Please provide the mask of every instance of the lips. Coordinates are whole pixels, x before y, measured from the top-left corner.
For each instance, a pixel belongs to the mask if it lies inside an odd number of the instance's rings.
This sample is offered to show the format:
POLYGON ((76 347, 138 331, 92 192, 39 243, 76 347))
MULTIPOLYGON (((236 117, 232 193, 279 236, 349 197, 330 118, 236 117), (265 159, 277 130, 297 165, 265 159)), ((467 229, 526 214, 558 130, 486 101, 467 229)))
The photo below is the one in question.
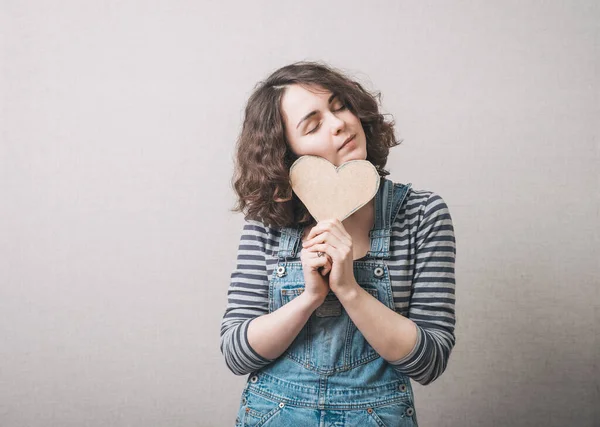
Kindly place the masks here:
POLYGON ((339 149, 338 151, 340 150, 357 136, 356 135, 355 133, 354 135, 352 135, 348 138, 347 138, 339 149))

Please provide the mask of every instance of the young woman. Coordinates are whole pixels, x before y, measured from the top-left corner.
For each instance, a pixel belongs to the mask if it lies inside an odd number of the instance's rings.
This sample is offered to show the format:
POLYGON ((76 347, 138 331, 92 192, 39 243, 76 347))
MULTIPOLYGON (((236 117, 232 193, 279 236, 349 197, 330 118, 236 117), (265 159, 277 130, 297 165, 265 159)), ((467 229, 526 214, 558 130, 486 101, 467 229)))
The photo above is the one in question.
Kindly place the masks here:
POLYGON ((249 374, 236 420, 236 426, 381 426, 417 426, 411 379, 426 386, 443 373, 455 342, 455 240, 451 216, 443 199, 433 191, 416 191, 411 184, 392 183, 385 168, 389 149, 396 145, 392 122, 386 122, 379 110, 377 99, 359 84, 324 63, 302 62, 282 67, 260 83, 249 98, 238 143, 234 187, 239 199, 235 210, 244 212, 246 220, 239 245, 236 267, 231 276, 227 307, 221 324, 221 350, 231 371, 239 375, 249 374), (371 201, 342 222, 332 219, 314 220, 290 188, 289 167, 301 155, 317 155, 337 166, 351 160, 369 160, 382 177, 378 193, 371 201))

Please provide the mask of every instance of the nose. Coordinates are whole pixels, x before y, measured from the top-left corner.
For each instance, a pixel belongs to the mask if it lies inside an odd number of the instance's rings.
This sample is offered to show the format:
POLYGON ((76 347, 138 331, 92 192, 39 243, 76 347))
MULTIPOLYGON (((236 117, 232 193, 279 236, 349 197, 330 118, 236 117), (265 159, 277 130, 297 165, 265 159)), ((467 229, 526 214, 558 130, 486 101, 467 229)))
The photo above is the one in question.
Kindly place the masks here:
POLYGON ((342 131, 344 129, 345 125, 345 121, 335 115, 335 114, 331 113, 331 128, 332 134, 336 135, 342 131))

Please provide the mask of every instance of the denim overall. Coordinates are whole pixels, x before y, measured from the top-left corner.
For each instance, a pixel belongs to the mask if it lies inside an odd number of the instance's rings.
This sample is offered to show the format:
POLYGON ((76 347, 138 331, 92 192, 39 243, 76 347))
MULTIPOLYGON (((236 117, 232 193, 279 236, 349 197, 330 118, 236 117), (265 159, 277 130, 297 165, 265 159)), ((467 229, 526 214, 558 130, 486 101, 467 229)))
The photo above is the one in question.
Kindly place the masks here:
MULTIPOLYGON (((325 301, 311 316, 289 348, 275 361, 250 375, 243 391, 236 426, 253 427, 342 427, 351 426, 396 427, 417 425, 412 388, 408 377, 397 372, 371 347, 349 317, 334 293, 330 292, 325 301)), ((394 305, 389 272, 384 260, 390 257, 391 225, 402 204, 411 185, 396 184, 383 178, 375 199, 375 223, 370 233, 370 250, 365 257, 354 261, 354 274, 358 284, 393 311, 394 305)), ((304 289, 304 276, 299 256, 303 227, 282 228, 278 256, 279 262, 269 281, 269 312, 273 312, 302 293, 304 289)))

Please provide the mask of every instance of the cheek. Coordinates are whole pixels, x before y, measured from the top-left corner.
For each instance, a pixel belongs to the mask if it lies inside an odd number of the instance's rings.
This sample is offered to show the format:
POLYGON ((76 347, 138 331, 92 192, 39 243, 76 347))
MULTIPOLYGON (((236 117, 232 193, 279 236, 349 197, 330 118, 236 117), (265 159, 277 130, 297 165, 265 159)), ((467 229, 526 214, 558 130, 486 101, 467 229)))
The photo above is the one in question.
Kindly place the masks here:
POLYGON ((352 122, 355 124, 359 124, 361 123, 359 117, 354 114, 351 111, 347 110, 347 120, 352 122))
POLYGON ((363 128, 362 123, 358 118, 357 121, 357 127, 359 127, 361 132, 364 134, 364 126, 363 128))
POLYGON ((311 137, 305 137, 301 138, 297 138, 293 140, 288 140, 288 146, 296 156, 300 156, 310 154, 319 149, 320 145, 317 138, 311 137))
POLYGON ((302 156, 303 155, 319 155, 322 151, 323 147, 322 146, 318 141, 314 140, 309 140, 311 141, 304 141, 300 150, 302 156))
POLYGON ((303 152, 306 154, 311 154, 324 155, 328 153, 330 148, 324 136, 316 134, 308 140, 307 139, 303 145, 303 152))

